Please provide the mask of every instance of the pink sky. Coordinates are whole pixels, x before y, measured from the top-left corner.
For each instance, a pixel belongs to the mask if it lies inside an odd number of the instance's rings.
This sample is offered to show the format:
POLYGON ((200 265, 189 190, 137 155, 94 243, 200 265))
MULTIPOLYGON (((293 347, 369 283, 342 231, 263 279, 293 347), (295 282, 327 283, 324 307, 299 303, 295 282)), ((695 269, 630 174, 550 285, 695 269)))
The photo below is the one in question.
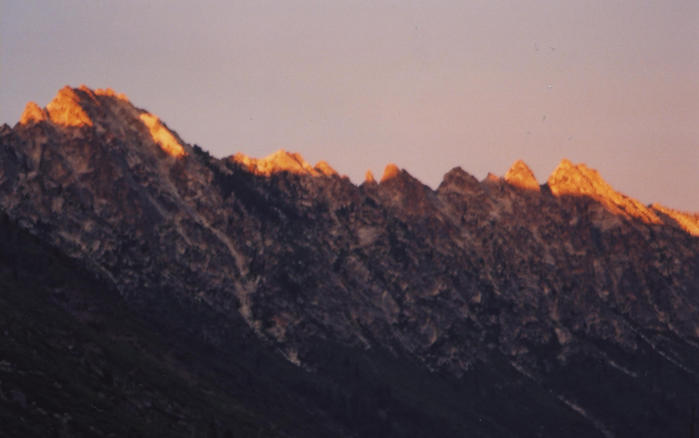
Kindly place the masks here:
POLYGON ((29 99, 45 105, 64 84, 114 88, 157 115, 185 139, 221 156, 240 152, 261 157, 281 148, 300 152, 310 163, 323 159, 358 183, 369 168, 379 177, 386 162, 394 162, 434 188, 449 169, 458 165, 481 179, 489 170, 501 176, 518 157, 528 163, 542 183, 563 156, 597 169, 615 188, 646 203, 657 202, 684 210, 699 211, 699 4, 696 0, 656 1, 408 1, 238 1, 232 2, 120 1, 116 2, 3 0, 0 6, 0 121, 14 125, 29 99))

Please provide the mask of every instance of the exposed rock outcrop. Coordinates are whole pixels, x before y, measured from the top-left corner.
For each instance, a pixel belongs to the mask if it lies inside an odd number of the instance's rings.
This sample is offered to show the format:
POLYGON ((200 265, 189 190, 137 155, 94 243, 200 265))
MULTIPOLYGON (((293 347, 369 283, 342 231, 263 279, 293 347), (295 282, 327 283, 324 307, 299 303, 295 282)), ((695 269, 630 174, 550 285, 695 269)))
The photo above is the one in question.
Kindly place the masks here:
POLYGON ((540 190, 539 185, 531 169, 521 160, 517 160, 508 171, 504 177, 505 181, 509 184, 526 190, 530 190, 538 192, 540 190))
POLYGON ((248 171, 261 176, 270 176, 275 173, 286 172, 294 174, 303 175, 318 176, 322 175, 329 176, 337 175, 337 172, 333 169, 324 161, 319 162, 315 167, 306 162, 300 154, 287 152, 283 148, 266 157, 261 159, 248 157, 245 154, 239 153, 231 157, 231 160, 245 167, 248 171))
POLYGON ((516 162, 503 178, 490 174, 482 183, 459 167, 449 171, 435 191, 394 165, 388 165, 378 185, 368 173, 366 182, 357 187, 322 161, 313 167, 299 155, 281 150, 261 160, 239 154, 221 161, 186 143, 161 121, 112 91, 64 88, 46 110, 30 104, 18 126, 0 130, 0 208, 25 230, 64 253, 110 284, 132 308, 200 337, 205 344, 224 352, 232 329, 224 321, 242 320, 259 343, 273 349, 316 380, 317 387, 299 389, 330 406, 351 406, 352 411, 332 418, 370 418, 382 426, 370 432, 348 426, 355 435, 428 435, 430 430, 442 436, 555 436, 564 430, 571 436, 680 436, 688 427, 686 410, 699 392, 699 257, 696 216, 656 206, 648 207, 614 190, 593 169, 564 159, 541 188, 524 162, 516 162), (173 320, 167 314, 172 301, 184 308, 204 308, 217 319, 173 320), (375 405, 364 395, 378 393, 375 405), (374 417, 359 407, 371 405, 374 417))

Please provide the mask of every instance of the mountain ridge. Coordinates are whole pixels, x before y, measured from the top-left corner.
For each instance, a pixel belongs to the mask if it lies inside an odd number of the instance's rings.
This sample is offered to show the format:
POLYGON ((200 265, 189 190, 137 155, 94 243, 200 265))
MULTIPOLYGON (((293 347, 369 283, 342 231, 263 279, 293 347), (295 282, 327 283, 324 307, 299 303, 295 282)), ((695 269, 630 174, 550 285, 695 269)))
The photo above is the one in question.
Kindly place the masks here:
MULTIPOLYGON (((304 395, 303 407, 324 411, 330 428, 348 436, 462 436, 467 432, 482 436, 554 436, 566 431, 572 436, 660 436, 684 433, 689 426, 688 406, 695 402, 699 371, 699 246, 697 216, 642 204, 615 191, 594 170, 563 160, 546 183, 539 185, 525 163, 517 161, 503 178, 492 175, 481 181, 458 167, 448 171, 435 191, 393 164, 378 183, 371 178, 358 186, 321 163, 311 166, 300 155, 282 151, 262 160, 246 157, 219 159, 183 141, 158 118, 131 105, 124 96, 81 88, 62 92, 67 102, 53 119, 36 106, 28 106, 26 122, 0 131, 0 208, 16 225, 107 281, 134 313, 191 335, 213 351, 227 352, 227 340, 245 334, 245 342, 272 350, 309 380, 284 388, 291 400, 304 395), (71 108, 77 95, 82 113, 71 108), (184 310, 173 317, 173 302, 184 310)), ((304 436, 297 425, 290 436, 304 436)), ((241 367, 251 368, 241 355, 241 367)))
MULTIPOLYGON (((573 164, 568 158, 562 158, 544 183, 540 184, 527 164, 521 159, 515 160, 502 178, 511 185, 538 191, 542 185, 547 185, 554 194, 587 195, 603 199, 613 197, 608 204, 613 205, 629 214, 636 215, 655 222, 659 220, 650 207, 654 204, 677 215, 682 215, 683 222, 696 223, 695 216, 699 213, 679 210, 663 206, 656 201, 645 206, 635 199, 617 191, 610 186, 595 169, 590 168, 584 163, 573 164), (632 214, 624 210, 633 210, 632 214)), ((84 85, 75 88, 65 85, 44 109, 34 102, 28 102, 18 124, 25 125, 46 121, 61 126, 90 126, 93 122, 91 117, 85 111, 83 105, 90 109, 92 114, 99 113, 90 105, 95 105, 102 98, 111 98, 140 112, 139 116, 151 132, 155 142, 171 154, 177 156, 185 155, 185 150, 180 146, 185 144, 176 133, 163 125, 157 116, 132 105, 128 97, 109 88, 94 90, 84 85), (158 131, 168 139, 156 139, 158 131)), ((278 172, 306 173, 313 176, 327 176, 340 175, 324 159, 311 166, 298 152, 288 152, 282 148, 263 158, 250 157, 241 152, 231 155, 229 159, 239 162, 249 170, 265 176, 278 172)), ((393 163, 388 163, 385 168, 382 178, 390 179, 402 170, 393 163)), ((499 176, 489 173, 484 180, 498 180, 499 176)))

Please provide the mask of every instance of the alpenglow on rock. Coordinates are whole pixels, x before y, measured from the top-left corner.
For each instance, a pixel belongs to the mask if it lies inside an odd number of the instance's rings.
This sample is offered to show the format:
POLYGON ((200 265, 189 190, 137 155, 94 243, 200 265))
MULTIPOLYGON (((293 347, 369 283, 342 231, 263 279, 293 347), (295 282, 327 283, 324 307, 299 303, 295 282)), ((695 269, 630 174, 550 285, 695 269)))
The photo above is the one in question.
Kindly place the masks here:
POLYGON ((530 168, 521 160, 517 160, 508 171, 505 175, 505 181, 514 186, 529 190, 538 191, 540 190, 539 185, 530 168))
POLYGON ((0 281, 3 286, 0 320, 9 328, 0 363, 3 419, 14 435, 118 435, 225 436, 226 431, 256 436, 583 436, 587 437, 686 436, 694 425, 692 413, 699 393, 699 217, 657 205, 647 206, 614 190, 592 168, 564 160, 541 187, 525 163, 518 160, 502 179, 492 174, 481 182, 459 167, 450 170, 435 191, 395 165, 388 165, 379 184, 370 173, 359 187, 321 161, 313 167, 298 154, 281 150, 261 160, 238 153, 222 160, 190 145, 158 118, 111 90, 66 87, 45 109, 30 103, 16 126, 0 128, 0 231, 12 253, 0 252, 0 281), (32 259, 41 260, 46 281, 34 281, 32 259))

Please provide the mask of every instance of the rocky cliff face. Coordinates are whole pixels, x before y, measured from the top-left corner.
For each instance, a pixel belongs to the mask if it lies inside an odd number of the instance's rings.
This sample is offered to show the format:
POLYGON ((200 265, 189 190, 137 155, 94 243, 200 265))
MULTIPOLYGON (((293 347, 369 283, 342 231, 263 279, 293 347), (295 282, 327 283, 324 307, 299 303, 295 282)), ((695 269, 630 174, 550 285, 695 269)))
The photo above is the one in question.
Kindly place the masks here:
POLYGON ((435 191, 391 164, 378 184, 370 174, 360 187, 340 176, 324 161, 312 167, 300 155, 281 151, 261 160, 238 155, 219 160, 186 143, 155 116, 133 106, 123 94, 65 87, 45 109, 30 103, 17 126, 0 129, 0 208, 20 227, 75 260, 114 288, 134 312, 175 327, 185 323, 172 318, 169 306, 200 306, 218 316, 215 323, 198 320, 186 328, 208 345, 225 352, 233 321, 241 321, 256 342, 276 351, 300 371, 350 401, 371 406, 373 410, 330 415, 348 435, 426 435, 438 429, 443 435, 514 436, 553 436, 562 432, 583 436, 660 436, 689 434, 699 384, 699 223, 698 216, 643 204, 613 190, 595 170, 564 160, 541 187, 528 167, 518 160, 502 179, 492 175, 480 182, 458 167, 450 171, 435 191), (381 426, 361 430, 362 417, 381 426))

